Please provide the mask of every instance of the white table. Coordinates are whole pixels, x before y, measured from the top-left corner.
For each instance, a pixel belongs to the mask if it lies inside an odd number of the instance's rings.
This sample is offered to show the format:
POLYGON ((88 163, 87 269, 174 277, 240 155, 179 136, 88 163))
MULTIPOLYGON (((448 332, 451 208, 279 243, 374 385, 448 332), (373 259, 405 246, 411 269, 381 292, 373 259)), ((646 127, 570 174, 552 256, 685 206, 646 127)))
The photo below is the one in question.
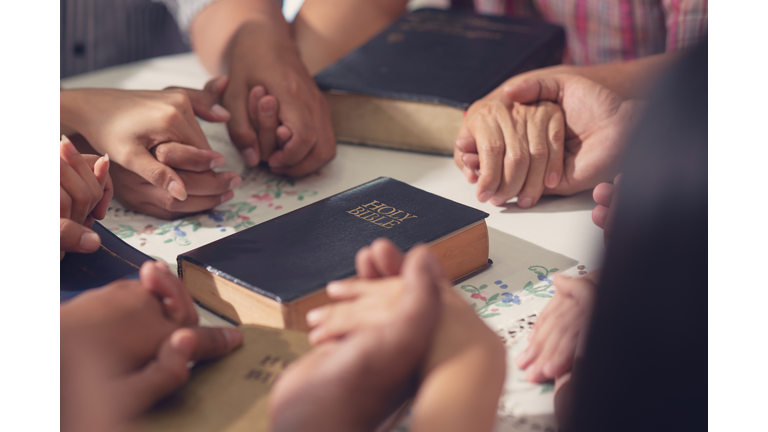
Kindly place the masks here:
MULTIPOLYGON (((491 257, 495 264, 483 273, 461 283, 457 288, 469 302, 476 303, 487 324, 501 336, 508 349, 508 367, 504 393, 499 408, 498 430, 545 430, 554 428, 551 386, 527 384, 511 360, 526 347, 524 334, 553 291, 544 272, 556 267, 572 276, 599 268, 604 250, 601 230, 591 223, 591 211, 594 205, 589 191, 570 197, 544 197, 533 209, 523 210, 512 204, 500 207, 479 203, 475 197, 475 186, 467 183, 451 158, 340 144, 336 158, 317 174, 292 182, 275 177, 266 172, 247 168, 231 145, 224 126, 206 123, 202 126, 213 148, 228 157, 224 169, 242 173, 244 180, 232 200, 218 207, 215 211, 171 222, 127 211, 114 201, 103 223, 139 249, 174 266, 177 254, 360 184, 380 176, 389 176, 425 190, 490 213, 487 223, 491 229, 491 257)), ((210 77, 193 54, 184 54, 154 59, 67 78, 61 83, 64 88, 91 87, 109 87, 125 89, 161 89, 171 85, 201 88, 210 77)), ((226 322, 200 307, 201 324, 218 325, 226 322)))

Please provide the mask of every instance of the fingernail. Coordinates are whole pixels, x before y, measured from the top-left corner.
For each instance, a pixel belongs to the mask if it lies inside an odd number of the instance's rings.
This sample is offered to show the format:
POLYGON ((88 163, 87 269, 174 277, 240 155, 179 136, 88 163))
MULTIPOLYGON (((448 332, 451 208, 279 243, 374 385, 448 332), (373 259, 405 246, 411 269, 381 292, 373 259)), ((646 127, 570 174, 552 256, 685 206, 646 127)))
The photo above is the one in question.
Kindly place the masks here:
POLYGON ((100 244, 100 239, 98 234, 91 232, 85 232, 81 237, 80 243, 79 245, 81 250, 94 250, 98 248, 100 244))
POLYGON ((186 200, 187 196, 187 191, 175 180, 170 183, 168 187, 168 191, 171 195, 173 197, 181 201, 186 200))
POLYGON ((485 202, 492 198, 494 193, 486 191, 482 193, 481 193, 478 199, 479 199, 480 202, 485 202))
POLYGON ((527 350, 517 356, 516 363, 519 366, 524 366, 529 356, 527 350))
POLYGON ((329 295, 333 294, 337 294, 342 291, 342 282, 338 281, 334 281, 329 283, 326 287, 326 291, 329 295))
POLYGON ((178 351, 186 356, 190 356, 194 348, 194 339, 188 333, 174 332, 171 337, 171 346, 178 351))
POLYGON ((233 178, 230 183, 229 188, 231 190, 237 187, 242 184, 242 180, 241 177, 237 176, 233 178))
POLYGON ((213 159, 210 164, 210 169, 212 169, 224 166, 225 162, 226 164, 226 159, 223 157, 218 157, 214 159, 213 159))
POLYGON ((532 198, 528 197, 518 198, 518 206, 521 208, 525 208, 523 209, 529 208, 533 205, 533 201, 532 198))
POLYGON ((551 360, 542 369, 543 374, 548 377, 552 377, 553 374, 554 364, 551 360))
POLYGON ((308 325, 313 326, 319 323, 322 319, 325 314, 323 309, 314 309, 310 311, 309 311, 306 316, 306 320, 308 325))
POLYGON ((257 165, 259 162, 259 156, 253 148, 247 148, 241 152, 245 160, 248 165, 253 166, 257 165))
POLYGON ((232 328, 226 327, 222 328, 222 332, 226 340, 227 345, 230 349, 238 346, 242 343, 243 337, 241 331, 236 328, 232 328))
POLYGON ((154 264, 157 269, 162 272, 169 273, 170 273, 170 270, 168 266, 165 262, 159 261, 155 261, 154 264))
POLYGON ((269 98, 264 101, 264 102, 260 104, 260 109, 262 114, 266 115, 270 115, 274 114, 275 110, 275 105, 274 101, 270 98, 269 98))
POLYGON ((501 206, 505 204, 506 204, 506 200, 505 200, 495 197, 490 200, 491 204, 492 204, 496 206, 501 206))
POLYGON ((552 172, 548 177, 546 183, 546 187, 551 188, 555 188, 558 184, 558 177, 557 173, 552 172))
POLYGON ((102 157, 105 162, 105 163, 109 168, 110 159, 108 153, 105 153, 102 157))
POLYGON ((69 138, 62 134, 60 140, 62 143, 71 142, 69 139, 69 138))
POLYGON ((234 195, 234 192, 230 190, 221 196, 221 203, 228 201, 232 199, 234 195))
POLYGON ((211 110, 216 116, 221 117, 226 117, 230 115, 230 113, 222 106, 218 104, 216 104, 212 106, 211 110))
POLYGON ((65 150, 69 155, 75 156, 79 154, 79 153, 71 142, 67 139, 64 144, 65 150))

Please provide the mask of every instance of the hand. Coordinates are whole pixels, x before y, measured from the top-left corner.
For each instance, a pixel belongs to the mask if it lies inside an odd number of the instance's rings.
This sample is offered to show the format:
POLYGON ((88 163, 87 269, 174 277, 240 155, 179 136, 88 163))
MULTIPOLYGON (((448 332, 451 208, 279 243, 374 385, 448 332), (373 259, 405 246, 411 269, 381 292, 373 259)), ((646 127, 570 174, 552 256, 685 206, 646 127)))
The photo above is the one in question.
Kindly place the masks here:
POLYGON ((230 82, 223 95, 223 105, 233 114, 228 126, 231 139, 241 152, 247 164, 253 166, 262 161, 267 161, 274 172, 295 177, 307 175, 316 171, 335 156, 336 144, 327 103, 303 64, 292 41, 276 42, 265 22, 250 22, 243 25, 232 38, 229 65, 230 82))
POLYGON ((89 229, 95 219, 100 220, 104 218, 113 194, 112 183, 108 172, 109 168, 109 158, 90 155, 81 155, 66 136, 62 136, 60 147, 60 259, 63 259, 65 252, 92 253, 100 247, 100 238, 96 233, 89 229))
POLYGON ((173 168, 194 172, 204 172, 224 165, 225 158, 211 149, 194 115, 209 121, 220 122, 229 120, 229 113, 216 102, 227 84, 227 77, 219 77, 208 82, 203 91, 178 88, 171 88, 161 91, 133 91, 110 89, 81 89, 61 91, 61 112, 62 124, 70 126, 85 137, 98 154, 109 153, 113 161, 133 172, 179 201, 187 199, 187 186, 181 176, 173 168))
POLYGON ((617 173, 617 162, 623 150, 626 137, 639 120, 644 111, 644 103, 632 100, 624 100, 611 90, 581 76, 572 74, 556 74, 530 77, 509 85, 503 89, 504 95, 510 102, 529 103, 546 100, 558 103, 565 115, 566 121, 564 164, 562 177, 557 187, 545 187, 544 194, 568 195, 592 188, 601 182, 610 181, 617 173))
POLYGON ((470 183, 477 183, 477 197, 480 202, 490 201, 493 205, 502 205, 512 198, 518 195, 518 207, 529 208, 536 204, 544 191, 545 186, 551 188, 558 185, 563 169, 563 153, 565 129, 563 113, 558 105, 547 101, 524 104, 507 101, 498 90, 472 104, 466 114, 458 135, 454 152, 455 163, 462 170, 470 183))
POLYGON ((582 331, 586 328, 593 304, 596 285, 592 277, 570 278, 557 274, 554 279, 554 284, 557 288, 557 292, 539 316, 532 332, 529 336, 530 345, 516 360, 516 365, 522 369, 526 369, 526 380, 533 382, 541 382, 551 379, 559 378, 571 370, 576 354, 582 331))
POLYGON ((79 370, 80 374, 96 374, 96 379, 91 381, 99 384, 119 420, 125 420, 140 413, 166 394, 182 384, 188 376, 188 362, 226 354, 242 342, 242 334, 236 328, 204 328, 196 326, 197 316, 184 286, 162 263, 147 261, 140 270, 140 280, 122 280, 98 289, 87 291, 61 307, 62 352, 82 352, 82 363, 73 363, 86 370, 79 370))
POLYGON ((593 209, 592 216, 593 223, 604 230, 604 243, 607 246, 613 232, 613 224, 615 219, 616 207, 616 192, 620 179, 621 173, 614 178, 613 184, 607 183, 601 183, 596 186, 593 192, 593 198, 598 205, 593 209))

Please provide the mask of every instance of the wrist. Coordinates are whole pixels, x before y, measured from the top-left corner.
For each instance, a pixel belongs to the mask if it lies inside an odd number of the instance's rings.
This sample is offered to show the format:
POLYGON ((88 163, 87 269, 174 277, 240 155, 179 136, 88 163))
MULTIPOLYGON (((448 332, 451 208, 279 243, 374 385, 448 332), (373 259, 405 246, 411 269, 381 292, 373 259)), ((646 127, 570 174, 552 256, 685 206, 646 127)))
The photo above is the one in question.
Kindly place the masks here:
POLYGON ((82 97, 80 90, 62 90, 60 92, 60 133, 69 137, 81 133, 81 128, 79 124, 80 115, 79 110, 81 105, 80 101, 82 97))

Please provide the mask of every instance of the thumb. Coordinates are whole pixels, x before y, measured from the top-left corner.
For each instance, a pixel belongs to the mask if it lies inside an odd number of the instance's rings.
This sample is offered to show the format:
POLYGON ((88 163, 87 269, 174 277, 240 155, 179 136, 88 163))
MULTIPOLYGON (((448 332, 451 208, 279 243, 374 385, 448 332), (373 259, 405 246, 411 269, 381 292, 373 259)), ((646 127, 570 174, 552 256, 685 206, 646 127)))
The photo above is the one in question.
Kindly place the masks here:
POLYGON ((92 211, 91 215, 96 219, 100 220, 105 217, 113 196, 113 187, 111 178, 109 174, 109 158, 108 154, 106 154, 97 160, 94 166, 94 173, 97 179, 102 186, 103 192, 101 200, 96 205, 92 211))
POLYGON ((60 218, 60 251, 82 253, 91 253, 96 251, 99 247, 101 243, 98 234, 82 225, 77 223, 70 219, 60 218))
POLYGON ((186 200, 187 196, 185 185, 178 174, 171 168, 161 163, 149 153, 149 151, 142 147, 133 152, 126 160, 125 168, 139 175, 153 185, 167 191, 174 198, 180 201, 186 200))
POLYGON ((194 114, 204 120, 212 122, 227 122, 230 118, 230 112, 218 103, 228 83, 228 77, 224 76, 219 76, 208 81, 203 90, 178 87, 168 87, 183 90, 187 95, 193 108, 194 114))
POLYGON ((503 94, 508 102, 529 103, 545 100, 551 101, 559 103, 562 102, 562 94, 563 90, 562 81, 556 77, 539 77, 535 78, 530 78, 514 83, 506 85, 503 89, 503 94))

